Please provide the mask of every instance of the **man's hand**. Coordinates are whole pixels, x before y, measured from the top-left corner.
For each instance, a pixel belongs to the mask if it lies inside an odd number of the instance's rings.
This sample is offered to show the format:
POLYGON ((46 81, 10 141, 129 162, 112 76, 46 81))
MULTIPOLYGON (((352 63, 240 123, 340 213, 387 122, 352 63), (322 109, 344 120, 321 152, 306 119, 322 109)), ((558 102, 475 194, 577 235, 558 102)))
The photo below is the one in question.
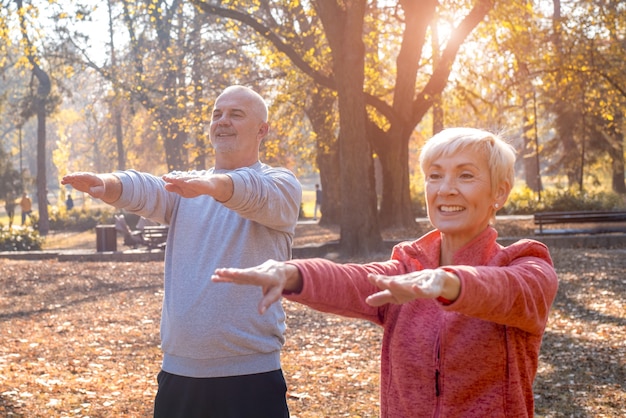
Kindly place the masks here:
POLYGON ((233 183, 229 176, 222 174, 207 174, 201 175, 194 171, 185 172, 174 171, 163 176, 162 179, 166 182, 165 189, 186 198, 193 198, 202 195, 209 195, 222 202, 227 201, 232 196, 233 190, 233 183))
POLYGON ((75 189, 86 193, 95 198, 101 199, 104 197, 106 189, 104 180, 96 174, 87 172, 77 172, 64 176, 61 181, 61 185, 70 185, 75 189))

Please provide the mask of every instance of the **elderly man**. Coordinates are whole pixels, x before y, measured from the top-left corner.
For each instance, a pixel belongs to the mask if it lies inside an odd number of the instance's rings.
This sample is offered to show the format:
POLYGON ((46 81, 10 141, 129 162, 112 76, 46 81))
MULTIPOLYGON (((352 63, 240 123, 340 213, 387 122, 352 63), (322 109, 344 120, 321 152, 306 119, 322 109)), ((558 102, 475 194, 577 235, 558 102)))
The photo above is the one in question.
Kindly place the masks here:
POLYGON ((155 402, 154 417, 288 417, 285 382, 280 365, 280 352, 284 341, 285 317, 282 307, 277 304, 263 317, 256 315, 256 305, 262 290, 252 287, 229 286, 220 287, 209 280, 215 268, 230 266, 250 267, 270 259, 288 260, 291 256, 292 243, 302 195, 301 186, 292 172, 282 168, 273 168, 259 161, 259 146, 269 131, 267 106, 261 96, 245 86, 230 86, 218 96, 213 109, 210 130, 210 138, 216 154, 214 167, 206 171, 174 172, 161 177, 131 170, 109 174, 77 173, 66 176, 62 182, 114 206, 170 226, 165 257, 165 286, 161 325, 162 347, 164 355, 155 402))

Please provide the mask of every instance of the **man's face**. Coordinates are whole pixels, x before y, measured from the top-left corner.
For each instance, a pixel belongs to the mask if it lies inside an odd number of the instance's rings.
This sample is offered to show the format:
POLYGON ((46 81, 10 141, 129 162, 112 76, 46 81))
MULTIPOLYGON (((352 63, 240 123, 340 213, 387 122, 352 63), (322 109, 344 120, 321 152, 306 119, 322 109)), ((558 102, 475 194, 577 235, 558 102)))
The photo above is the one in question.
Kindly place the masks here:
POLYGON ((216 168, 225 168, 230 169, 252 165, 258 160, 258 149, 261 141, 268 131, 268 125, 263 120, 261 108, 262 104, 254 97, 246 92, 237 90, 225 93, 219 96, 214 106, 210 127, 210 139, 216 151, 216 168))

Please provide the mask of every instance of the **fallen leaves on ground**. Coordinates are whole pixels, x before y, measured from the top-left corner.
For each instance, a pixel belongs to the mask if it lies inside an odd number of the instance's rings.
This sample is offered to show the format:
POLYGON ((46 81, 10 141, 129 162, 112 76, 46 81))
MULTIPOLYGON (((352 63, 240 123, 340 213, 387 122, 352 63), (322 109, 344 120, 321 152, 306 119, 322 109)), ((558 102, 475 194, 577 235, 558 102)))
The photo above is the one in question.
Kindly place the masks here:
MULTIPOLYGON (((0 260, 0 417, 151 417, 161 356, 158 329, 162 295, 162 262, 114 263, 0 260)), ((624 311, 626 284, 626 249, 578 249, 552 251, 560 280, 560 288, 545 335, 535 387, 537 417, 614 417, 626 415, 626 316, 624 311)), ((288 317, 287 341, 283 353, 283 366, 289 387, 288 401, 293 418, 332 417, 378 417, 380 329, 369 323, 316 312, 286 300, 284 304, 288 317)))

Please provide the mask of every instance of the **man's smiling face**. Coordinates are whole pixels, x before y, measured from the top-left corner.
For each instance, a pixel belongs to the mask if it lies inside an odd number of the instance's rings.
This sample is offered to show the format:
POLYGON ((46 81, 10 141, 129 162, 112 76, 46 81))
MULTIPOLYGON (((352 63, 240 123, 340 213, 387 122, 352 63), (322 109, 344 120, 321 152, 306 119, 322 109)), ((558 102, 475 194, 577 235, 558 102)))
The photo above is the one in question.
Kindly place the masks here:
POLYGON ((259 144, 268 131, 268 125, 263 119, 262 105, 253 96, 242 90, 236 90, 225 93, 218 97, 213 110, 210 128, 210 138, 216 153, 216 168, 236 168, 250 165, 257 161, 259 144))

